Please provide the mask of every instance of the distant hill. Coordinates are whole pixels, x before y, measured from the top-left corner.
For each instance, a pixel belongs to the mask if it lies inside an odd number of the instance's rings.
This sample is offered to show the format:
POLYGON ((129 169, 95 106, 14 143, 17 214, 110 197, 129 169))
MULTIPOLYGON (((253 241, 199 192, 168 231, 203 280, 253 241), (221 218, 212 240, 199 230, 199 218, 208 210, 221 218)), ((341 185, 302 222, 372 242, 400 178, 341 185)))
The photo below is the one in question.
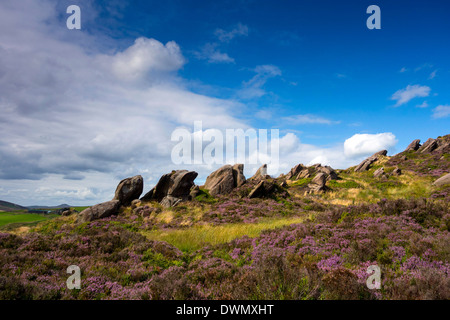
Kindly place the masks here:
POLYGON ((27 208, 16 204, 0 200, 0 210, 3 211, 9 211, 22 210, 26 210, 27 208))
POLYGON ((61 205, 53 206, 38 206, 40 205, 29 206, 26 208, 31 209, 53 209, 64 208, 73 207, 68 204, 59 204, 61 205))

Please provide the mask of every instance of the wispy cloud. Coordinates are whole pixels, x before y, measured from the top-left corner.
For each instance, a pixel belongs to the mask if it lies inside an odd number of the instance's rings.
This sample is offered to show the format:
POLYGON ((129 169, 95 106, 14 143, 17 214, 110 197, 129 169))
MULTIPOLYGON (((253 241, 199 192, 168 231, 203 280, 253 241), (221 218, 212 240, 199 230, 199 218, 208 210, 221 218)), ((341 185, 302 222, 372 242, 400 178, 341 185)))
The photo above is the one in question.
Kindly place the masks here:
POLYGON ((391 100, 395 100, 397 101, 395 105, 397 107, 404 104, 408 103, 411 100, 418 97, 428 97, 431 90, 431 88, 427 86, 413 85, 409 85, 405 88, 397 91, 392 95, 391 100))
POLYGON ((403 67, 402 67, 399 72, 402 73, 406 72, 409 70, 407 68, 403 67))
POLYGON ((429 107, 429 103, 428 105, 427 101, 425 101, 421 104, 416 106, 418 108, 425 108, 429 107))
POLYGON ((430 75, 428 79, 430 80, 435 78, 438 70, 434 70, 430 75))
POLYGON ((226 53, 221 52, 217 49, 218 45, 217 43, 208 43, 202 47, 200 51, 196 52, 195 51, 195 55, 198 59, 202 60, 206 60, 210 63, 233 63, 235 62, 234 58, 231 57, 226 53))
POLYGON ((440 105, 433 109, 433 113, 432 118, 437 119, 442 118, 446 118, 450 116, 450 105, 440 105))
POLYGON ((245 99, 249 99, 258 98, 264 96, 267 92, 263 88, 263 87, 269 79, 275 77, 283 75, 281 71, 277 66, 271 65, 259 65, 253 70, 256 74, 250 80, 243 83, 243 89, 239 90, 238 94, 240 98, 245 99))
POLYGON ((216 29, 214 33, 221 42, 228 42, 232 40, 234 38, 238 36, 248 36, 249 30, 247 26, 240 23, 238 23, 238 24, 231 29, 232 30, 227 31, 223 29, 216 29))
POLYGON ((283 120, 284 121, 291 124, 325 124, 327 125, 338 124, 341 122, 339 121, 335 121, 318 116, 310 114, 298 114, 300 115, 295 115, 288 117, 284 117, 283 120))

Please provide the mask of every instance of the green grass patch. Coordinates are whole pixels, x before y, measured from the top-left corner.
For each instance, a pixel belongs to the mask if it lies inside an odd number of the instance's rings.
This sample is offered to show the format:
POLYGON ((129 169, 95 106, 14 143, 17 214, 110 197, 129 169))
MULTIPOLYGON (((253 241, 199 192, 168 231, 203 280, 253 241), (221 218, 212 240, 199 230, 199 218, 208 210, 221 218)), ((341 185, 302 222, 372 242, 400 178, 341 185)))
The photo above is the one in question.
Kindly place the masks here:
POLYGON ((204 189, 200 189, 199 191, 199 195, 196 196, 195 199, 196 200, 200 202, 209 203, 215 203, 217 200, 213 197, 210 195, 208 191, 204 189))
POLYGON ((206 245, 213 245, 230 242, 234 239, 244 236, 255 237, 259 236, 262 231, 276 228, 292 224, 303 222, 306 217, 290 217, 292 218, 270 219, 266 219, 254 224, 242 223, 221 225, 217 226, 206 225, 200 226, 195 226, 183 229, 165 230, 154 230, 140 232, 150 240, 164 241, 175 246, 185 252, 191 252, 199 249, 206 245))
POLYGON ((46 215, 42 214, 31 214, 20 212, 0 212, 0 227, 4 228, 4 227, 9 225, 14 224, 14 226, 33 225, 39 222, 48 220, 56 217, 59 215, 50 214, 46 215))
POLYGON ((339 182, 335 180, 331 180, 326 184, 331 188, 343 188, 347 189, 354 188, 361 188, 361 185, 352 180, 342 181, 344 182, 339 182))
POLYGON ((306 185, 312 181, 312 178, 304 178, 300 179, 296 181, 289 185, 292 187, 302 187, 306 185))

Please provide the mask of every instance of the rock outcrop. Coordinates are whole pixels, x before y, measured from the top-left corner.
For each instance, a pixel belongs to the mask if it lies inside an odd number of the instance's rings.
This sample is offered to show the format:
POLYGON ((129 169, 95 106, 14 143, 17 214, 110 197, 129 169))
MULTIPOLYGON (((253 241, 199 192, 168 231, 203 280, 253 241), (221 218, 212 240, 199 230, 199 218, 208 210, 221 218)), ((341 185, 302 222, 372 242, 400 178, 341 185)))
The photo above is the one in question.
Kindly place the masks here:
POLYGON ((263 164, 250 179, 251 180, 253 180, 258 181, 258 180, 271 178, 270 175, 267 174, 267 164, 263 164))
POLYGON ((133 177, 124 179, 119 183, 116 189, 115 194, 113 200, 118 200, 122 205, 126 206, 130 205, 132 201, 139 198, 142 193, 143 189, 143 180, 142 176, 138 175, 133 177))
POLYGON ((411 151, 417 151, 420 147, 421 146, 420 143, 420 139, 415 139, 417 140, 413 140, 404 151, 404 152, 411 151))
POLYGON ((304 164, 297 164, 297 165, 293 167, 290 171, 285 177, 285 179, 290 180, 292 180, 296 178, 298 179, 297 177, 301 171, 305 170, 307 168, 302 165, 304 164))
POLYGON ((142 201, 149 201, 154 200, 160 202, 164 206, 173 206, 177 204, 182 201, 188 200, 191 189, 194 185, 194 181, 198 174, 198 173, 194 171, 182 170, 177 170, 167 174, 165 174, 161 177, 156 186, 141 198, 142 201), (164 198, 169 197, 168 200, 164 198), (180 201, 176 201, 178 198, 180 201))
POLYGON ((440 187, 445 185, 449 185, 450 183, 450 173, 449 173, 445 175, 436 180, 433 184, 434 185, 440 187))
POLYGON ((229 165, 225 165, 220 168, 212 173, 208 176, 205 182, 204 188, 208 190, 211 196, 222 195, 230 193, 234 188, 241 186, 245 182, 245 178, 243 174, 243 165, 235 165, 233 166, 229 165))
POLYGON ((373 175, 376 178, 383 176, 385 176, 385 172, 384 167, 382 167, 376 170, 375 171, 373 175))
POLYGON ((78 218, 78 222, 87 222, 99 219, 104 218, 117 214, 121 204, 119 200, 113 200, 98 204, 84 210, 79 214, 78 218))
POLYGON ((429 153, 435 150, 438 146, 437 140, 432 138, 430 138, 417 150, 421 153, 429 153))
POLYGON ((325 188, 327 177, 325 173, 321 172, 319 172, 312 180, 310 184, 308 185, 309 189, 315 192, 323 191, 325 188))
POLYGON ((387 154, 387 150, 382 150, 378 152, 369 157, 360 163, 354 170, 356 172, 363 172, 368 170, 372 164, 380 158, 380 156, 386 156, 387 154))

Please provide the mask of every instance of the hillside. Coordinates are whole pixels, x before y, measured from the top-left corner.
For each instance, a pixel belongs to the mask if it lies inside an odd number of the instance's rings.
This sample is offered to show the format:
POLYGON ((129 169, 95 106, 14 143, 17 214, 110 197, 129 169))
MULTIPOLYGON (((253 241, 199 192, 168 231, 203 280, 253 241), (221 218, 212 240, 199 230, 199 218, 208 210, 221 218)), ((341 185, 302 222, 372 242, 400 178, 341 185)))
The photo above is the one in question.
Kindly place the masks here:
POLYGON ((26 210, 27 208, 21 206, 16 204, 0 200, 0 211, 6 211, 6 212, 18 210, 26 210))
POLYGON ((0 271, 0 299, 20 298, 25 299, 297 299, 450 299, 450 207, 449 203, 450 135, 424 142, 413 142, 405 151, 390 157, 384 149, 355 166, 342 171, 318 164, 311 166, 298 164, 287 173, 275 178, 268 176, 264 165, 253 177, 245 178, 242 164, 224 166, 211 173, 203 186, 195 185, 196 171, 180 170, 165 174, 153 188, 145 191, 142 176, 137 176, 120 181, 113 200, 96 205, 81 212, 43 222, 25 234, 0 233, 0 265, 7 266, 0 271), (66 267, 77 264, 82 271, 82 289, 67 291, 61 278, 66 280, 66 267), (369 289, 366 283, 368 266, 378 266, 381 271, 380 289, 369 289))

